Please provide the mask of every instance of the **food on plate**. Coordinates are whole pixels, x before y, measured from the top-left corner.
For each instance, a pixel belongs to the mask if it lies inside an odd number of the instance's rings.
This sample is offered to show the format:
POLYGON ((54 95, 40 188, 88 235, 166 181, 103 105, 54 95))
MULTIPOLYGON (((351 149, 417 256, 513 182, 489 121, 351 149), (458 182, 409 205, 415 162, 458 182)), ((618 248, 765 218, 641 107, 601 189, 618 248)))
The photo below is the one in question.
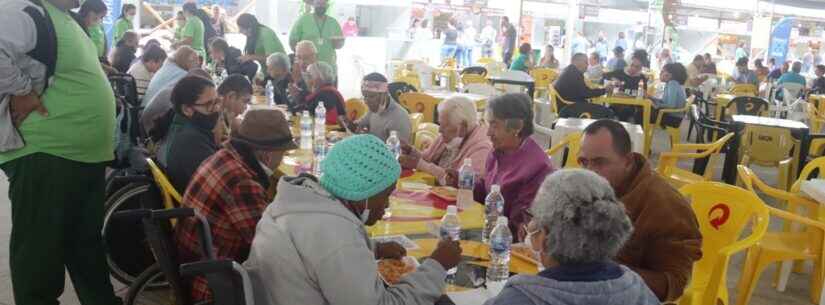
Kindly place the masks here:
POLYGON ((440 187, 434 187, 431 189, 431 193, 436 196, 443 199, 450 201, 455 201, 457 196, 457 189, 452 187, 438 186, 440 187))
POLYGON ((378 261, 378 269, 379 273, 386 282, 391 285, 396 284, 400 281, 401 277, 415 270, 415 266, 407 263, 399 259, 383 259, 378 261))

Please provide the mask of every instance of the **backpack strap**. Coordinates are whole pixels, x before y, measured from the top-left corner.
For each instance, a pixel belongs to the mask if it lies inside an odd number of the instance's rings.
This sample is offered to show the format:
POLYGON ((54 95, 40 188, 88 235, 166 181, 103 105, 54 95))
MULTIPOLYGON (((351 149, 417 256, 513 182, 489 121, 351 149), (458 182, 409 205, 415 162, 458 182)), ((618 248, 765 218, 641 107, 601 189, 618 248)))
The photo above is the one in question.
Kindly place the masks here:
POLYGON ((40 0, 31 0, 29 1, 43 10, 42 14, 36 7, 28 6, 22 10, 28 14, 35 24, 37 34, 36 39, 37 39, 35 48, 26 54, 46 66, 46 80, 44 90, 48 87, 51 78, 55 72, 57 60, 57 39, 53 23, 47 11, 40 0))

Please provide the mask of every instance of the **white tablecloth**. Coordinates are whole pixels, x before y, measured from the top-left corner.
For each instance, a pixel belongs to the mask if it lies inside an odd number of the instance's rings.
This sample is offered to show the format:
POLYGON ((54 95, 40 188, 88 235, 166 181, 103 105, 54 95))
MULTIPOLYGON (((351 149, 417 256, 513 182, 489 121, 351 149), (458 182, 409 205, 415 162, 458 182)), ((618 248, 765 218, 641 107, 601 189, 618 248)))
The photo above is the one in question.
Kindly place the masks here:
MULTIPOLYGON (((551 147, 556 143, 563 140, 567 135, 573 132, 581 132, 588 126, 597 120, 590 119, 562 118, 555 123, 555 127, 551 131, 552 140, 551 147)), ((620 122, 628 132, 630 136, 633 151, 641 154, 644 150, 644 131, 642 126, 624 122, 620 122)))

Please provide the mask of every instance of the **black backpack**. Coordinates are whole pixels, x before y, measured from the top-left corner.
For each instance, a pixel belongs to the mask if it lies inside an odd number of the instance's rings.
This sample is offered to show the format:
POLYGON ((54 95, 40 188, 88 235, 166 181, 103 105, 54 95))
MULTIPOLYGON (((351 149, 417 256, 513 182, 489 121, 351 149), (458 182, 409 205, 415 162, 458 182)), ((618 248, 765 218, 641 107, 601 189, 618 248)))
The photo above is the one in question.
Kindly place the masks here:
POLYGON ((40 0, 28 0, 42 10, 41 13, 36 7, 30 6, 26 7, 23 11, 28 14, 35 24, 37 35, 37 41, 34 49, 26 54, 46 66, 46 83, 45 87, 48 87, 49 81, 55 72, 57 59, 57 39, 53 23, 47 11, 40 0))

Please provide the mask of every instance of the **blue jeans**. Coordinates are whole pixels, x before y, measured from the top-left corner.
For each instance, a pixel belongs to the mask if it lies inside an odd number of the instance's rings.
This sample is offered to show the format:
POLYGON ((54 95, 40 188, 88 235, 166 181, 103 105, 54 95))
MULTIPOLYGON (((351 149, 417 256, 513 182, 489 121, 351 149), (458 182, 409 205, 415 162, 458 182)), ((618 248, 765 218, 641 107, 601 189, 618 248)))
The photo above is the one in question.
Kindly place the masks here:
POLYGON ((441 59, 442 63, 446 61, 446 60, 450 58, 454 58, 456 55, 457 47, 456 45, 452 45, 444 44, 441 48, 441 59))
POLYGON ((465 49, 463 61, 464 62, 463 66, 466 67, 472 66, 474 64, 473 59, 473 49, 472 47, 468 47, 465 49))

